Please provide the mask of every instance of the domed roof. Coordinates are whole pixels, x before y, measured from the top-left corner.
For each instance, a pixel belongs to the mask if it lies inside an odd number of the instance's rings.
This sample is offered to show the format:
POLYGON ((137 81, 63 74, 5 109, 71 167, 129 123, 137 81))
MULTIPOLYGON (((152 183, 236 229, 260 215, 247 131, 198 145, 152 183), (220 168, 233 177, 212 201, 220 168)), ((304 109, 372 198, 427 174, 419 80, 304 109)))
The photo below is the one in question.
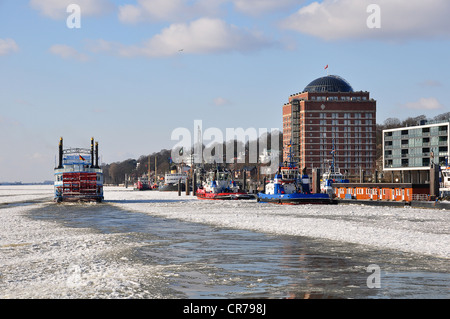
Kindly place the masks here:
POLYGON ((347 81, 340 77, 335 75, 327 75, 329 76, 321 77, 316 79, 310 83, 305 87, 304 91, 312 93, 325 92, 353 92, 353 88, 351 86, 347 81))

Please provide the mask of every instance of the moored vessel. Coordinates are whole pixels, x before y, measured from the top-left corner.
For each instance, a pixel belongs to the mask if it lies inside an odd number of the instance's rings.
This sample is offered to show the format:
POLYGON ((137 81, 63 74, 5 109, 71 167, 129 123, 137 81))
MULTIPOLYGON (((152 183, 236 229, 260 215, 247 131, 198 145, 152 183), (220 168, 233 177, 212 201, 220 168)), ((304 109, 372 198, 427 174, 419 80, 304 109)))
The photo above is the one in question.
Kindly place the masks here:
POLYGON ((178 191, 179 187, 178 183, 179 185, 180 183, 181 191, 185 191, 186 184, 187 178, 186 167, 184 168, 180 168, 178 172, 177 170, 177 166, 173 166, 171 169, 170 173, 166 173, 164 179, 164 183, 159 187, 159 191, 178 191))
POLYGON ((283 166, 280 167, 272 181, 264 185, 264 191, 257 194, 257 202, 266 202, 270 203, 294 205, 303 204, 335 204, 338 202, 331 198, 329 194, 325 193, 311 193, 309 179, 309 177, 306 173, 305 169, 301 175, 295 162, 292 161, 292 150, 289 157, 290 161, 283 166))
POLYGON ((148 180, 149 179, 142 178, 138 178, 138 179, 134 184, 134 190, 142 191, 146 190, 150 190, 151 189, 150 184, 148 180))
POLYGON ((254 196, 240 189, 236 182, 232 179, 231 172, 224 168, 218 168, 207 173, 206 179, 200 186, 197 190, 196 193, 198 199, 221 200, 231 200, 250 199, 254 199, 254 196))
POLYGON ((332 160, 327 172, 325 172, 322 176, 321 182, 320 185, 320 189, 322 193, 325 193, 331 196, 334 194, 333 183, 349 183, 349 179, 348 179, 341 173, 339 169, 336 169, 335 164, 335 152, 334 139, 333 142, 333 148, 331 152, 332 156, 332 160))
POLYGON ((450 196, 450 166, 448 165, 444 167, 441 167, 440 170, 440 175, 441 173, 440 182, 440 191, 439 189, 440 195, 441 197, 445 197, 450 196))

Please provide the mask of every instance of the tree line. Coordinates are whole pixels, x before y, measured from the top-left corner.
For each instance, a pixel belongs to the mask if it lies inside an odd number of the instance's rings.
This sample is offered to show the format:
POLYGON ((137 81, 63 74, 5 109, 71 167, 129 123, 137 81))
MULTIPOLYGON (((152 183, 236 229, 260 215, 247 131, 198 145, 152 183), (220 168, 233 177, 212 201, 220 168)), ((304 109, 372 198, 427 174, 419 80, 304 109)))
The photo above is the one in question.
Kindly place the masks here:
MULTIPOLYGON (((136 159, 129 159, 122 161, 102 165, 105 184, 120 184, 124 182, 125 176, 129 176, 136 178, 146 174, 149 170, 149 165, 152 172, 154 171, 156 162, 158 175, 162 176, 167 172, 171 170, 171 150, 163 149, 148 155, 143 155, 136 159)), ((422 121, 437 121, 450 119, 450 112, 445 112, 429 119, 426 115, 421 115, 414 117, 409 117, 403 120, 395 117, 388 118, 381 124, 376 124, 377 170, 381 172, 382 164, 382 131, 386 129, 418 125, 422 121)), ((271 140, 271 134, 267 132, 267 136, 262 135, 256 140, 246 142, 245 146, 240 142, 236 140, 223 143, 223 154, 226 154, 226 150, 230 143, 234 143, 234 157, 238 157, 239 146, 244 147, 246 156, 244 163, 236 164, 235 168, 239 169, 251 165, 256 165, 249 161, 248 155, 250 147, 256 147, 259 155, 262 151, 259 147, 261 138, 265 138, 267 142, 267 149, 272 149, 271 140), (256 146, 251 144, 256 142, 256 146)), ((282 162, 283 138, 282 132, 279 132, 279 157, 280 163, 282 162)), ((218 145, 211 145, 212 149, 218 145)), ((195 152, 192 146, 191 153, 195 152)), ((205 150, 205 144, 201 147, 205 150)), ((226 162, 224 157, 223 163, 226 162)))
MULTIPOLYGON (((155 152, 149 155, 143 155, 136 159, 129 159, 122 161, 102 165, 104 180, 104 184, 112 184, 116 185, 124 182, 126 176, 130 176, 132 180, 147 174, 150 169, 152 176, 155 169, 155 159, 158 176, 164 176, 165 173, 175 168, 175 164, 171 161, 172 155, 172 150, 164 149, 158 152, 155 152)), ((233 158, 234 158, 233 169, 240 169, 247 168, 252 165, 256 165, 249 156, 249 149, 256 150, 257 154, 262 153, 261 145, 264 145, 268 150, 272 150, 272 136, 270 132, 262 135, 256 140, 251 140, 244 143, 235 139, 226 142, 209 145, 202 145, 202 154, 208 154, 215 155, 215 151, 221 148, 223 156, 221 162, 226 164, 226 150, 233 147, 234 151, 233 158), (239 150, 243 150, 244 157, 240 157, 239 150)), ((279 161, 282 162, 282 133, 278 131, 278 141, 279 161)), ((211 159, 203 158, 206 162, 205 169, 209 169, 216 165, 211 159)), ((191 147, 191 154, 194 154, 194 147, 191 147)), ((176 148, 175 152, 187 151, 177 149, 176 148)))

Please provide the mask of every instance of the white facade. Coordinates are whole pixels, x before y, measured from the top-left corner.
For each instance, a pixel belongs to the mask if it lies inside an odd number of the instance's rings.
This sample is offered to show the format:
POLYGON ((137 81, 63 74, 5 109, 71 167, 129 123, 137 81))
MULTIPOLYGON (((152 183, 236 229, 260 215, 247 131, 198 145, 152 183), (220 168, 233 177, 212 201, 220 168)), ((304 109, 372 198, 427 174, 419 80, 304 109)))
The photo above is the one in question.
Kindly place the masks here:
POLYGON ((450 130, 450 124, 448 120, 439 122, 432 122, 422 125, 383 130, 383 170, 387 171, 404 170, 428 170, 432 164, 443 166, 447 163, 449 154, 450 144, 449 132, 450 130))

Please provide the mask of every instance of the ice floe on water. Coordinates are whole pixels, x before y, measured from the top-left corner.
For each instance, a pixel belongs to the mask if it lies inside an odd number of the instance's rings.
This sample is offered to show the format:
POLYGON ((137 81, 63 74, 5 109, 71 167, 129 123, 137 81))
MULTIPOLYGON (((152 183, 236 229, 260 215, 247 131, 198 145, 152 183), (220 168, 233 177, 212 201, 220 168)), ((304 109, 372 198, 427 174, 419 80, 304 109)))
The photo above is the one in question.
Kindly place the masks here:
MULTIPOLYGON (((168 298, 177 296, 167 286, 167 281, 178 273, 170 265, 138 264, 128 254, 142 244, 119 233, 102 233, 89 228, 72 228, 48 219, 42 220, 28 218, 35 209, 45 209, 46 205, 56 205, 51 202, 53 190, 52 186, 0 186, 0 298, 168 298)), ((301 206, 282 206, 258 203, 254 201, 205 201, 184 194, 180 196, 175 192, 144 191, 140 192, 120 187, 105 187, 105 203, 126 210, 157 216, 223 227, 250 230, 273 234, 303 236, 349 243, 446 259, 450 257, 450 212, 443 210, 346 205, 320 206, 309 205, 301 206)))
POLYGON ((450 211, 428 209, 351 205, 279 205, 258 203, 254 201, 212 201, 198 200, 193 196, 183 194, 179 197, 177 192, 140 192, 116 189, 106 194, 106 200, 112 204, 125 209, 171 218, 175 218, 193 222, 279 234, 320 238, 341 241, 387 249, 391 249, 446 258, 450 258, 450 211))

